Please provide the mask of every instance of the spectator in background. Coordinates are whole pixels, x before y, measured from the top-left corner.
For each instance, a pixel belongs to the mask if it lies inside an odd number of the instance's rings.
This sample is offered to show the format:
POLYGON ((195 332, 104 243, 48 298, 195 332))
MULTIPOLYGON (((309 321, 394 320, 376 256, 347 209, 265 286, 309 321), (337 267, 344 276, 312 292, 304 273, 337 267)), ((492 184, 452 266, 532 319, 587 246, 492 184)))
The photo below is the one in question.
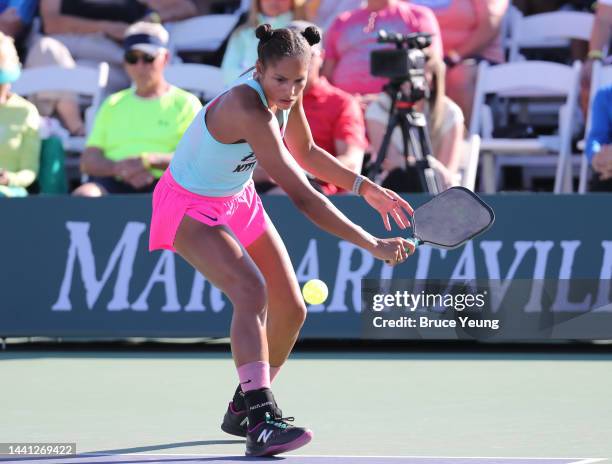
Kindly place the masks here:
MULTIPOLYGON (((116 90, 129 86, 129 80, 121 68, 123 53, 120 43, 129 24, 142 20, 157 22, 172 21, 187 18, 196 14, 195 5, 189 0, 50 0, 41 0, 40 9, 44 33, 63 44, 78 64, 96 64, 105 60, 116 71, 111 73, 109 84, 111 88, 116 90), (159 11, 155 9, 163 6, 163 10, 159 11)), ((32 52, 37 56, 36 62, 29 60, 30 66, 62 65, 53 49, 53 41, 45 44, 43 39, 43 51, 40 44, 34 44, 32 52)))
POLYGON ((504 56, 500 33, 502 22, 509 5, 509 0, 413 0, 413 2, 430 7, 436 16, 441 30, 444 49, 444 59, 448 67, 447 74, 446 88, 448 96, 459 105, 463 111, 465 119, 469 121, 473 102, 478 68, 478 63, 483 60, 493 63, 500 63, 504 61, 504 56))
POLYGON ((33 104, 11 92, 11 84, 20 78, 20 65, 13 39, 0 31, 0 196, 27 196, 27 189, 36 179, 39 167, 41 140, 38 134, 39 122, 39 115, 33 104))
POLYGON ((273 29, 286 27, 293 19, 304 19, 303 0, 252 0, 251 7, 246 23, 234 31, 229 40, 221 66, 225 83, 230 84, 246 70, 254 66, 257 59, 257 41, 255 37, 255 30, 260 24, 269 23, 273 29))
POLYGON ((610 40, 612 37, 612 0, 599 0, 597 3, 597 9, 589 43, 589 51, 585 62, 581 71, 581 106, 586 115, 589 104, 589 99, 592 74, 592 69, 594 61, 606 61, 609 51, 610 40))
MULTIPOLYGON (((363 107, 375 99, 382 89, 387 80, 383 78, 373 77, 370 73, 370 51, 386 47, 377 43, 378 30, 384 29, 390 32, 403 33, 426 32, 432 34, 433 40, 430 50, 433 55, 442 56, 442 42, 437 21, 430 9, 399 0, 368 0, 364 7, 340 14, 332 24, 325 35, 325 60, 322 74, 335 86, 358 97, 363 107)), ((394 45, 387 45, 391 49, 394 45)))
POLYGON ((314 23, 325 32, 331 25, 337 16, 341 13, 347 11, 359 9, 365 2, 365 0, 307 0, 305 5, 306 19, 314 23))
POLYGON ((595 96, 592 109, 592 124, 590 132, 588 135, 585 153, 589 160, 594 171, 590 185, 590 191, 601 192, 605 191, 609 192, 612 191, 612 86, 608 86, 600 89, 595 96))
MULTIPOLYGON (((35 105, 43 118, 52 118, 57 116, 62 124, 72 136, 85 136, 85 125, 80 109, 77 95, 65 92, 42 92, 28 97, 35 105)), ((26 59, 25 68, 31 68, 41 66, 59 65, 66 68, 75 68, 76 64, 69 50, 60 42, 50 37, 45 37, 36 42, 35 46, 31 48, 26 59)))
POLYGON ((87 141, 87 147, 81 158, 81 171, 90 176, 90 183, 81 186, 75 191, 75 195, 90 196, 99 196, 109 193, 127 193, 150 192, 168 164, 183 133, 201 108, 201 103, 194 95, 170 85, 164 80, 164 69, 170 59, 167 48, 168 32, 159 24, 139 22, 128 28, 124 42, 125 53, 124 58, 126 70, 134 86, 107 97, 97 114, 93 129, 87 141))
MULTIPOLYGON (((315 143, 334 156, 349 169, 357 174, 361 173, 365 151, 368 146, 366 138, 363 114, 356 99, 351 95, 331 85, 320 73, 323 62, 324 54, 321 45, 312 46, 312 56, 310 62, 307 82, 303 95, 303 106, 315 143)), ((320 182, 323 193, 329 195, 342 192, 336 185, 320 182)), ((300 22, 293 25, 301 31, 312 24, 305 22, 300 22)))
MULTIPOLYGON (((108 91, 116 91, 129 86, 130 81, 123 69, 123 53, 121 41, 129 24, 142 20, 157 22, 174 21, 194 16, 197 12, 194 4, 189 0, 41 0, 40 10, 45 36, 41 37, 32 44, 26 62, 26 67, 54 66, 72 67, 76 65, 97 66, 102 60, 110 64, 110 72, 108 86, 108 91)), ((50 116, 56 113, 72 135, 83 135, 85 131, 82 117, 77 103, 76 96, 67 94, 47 93, 36 97, 34 101, 43 116, 50 116)))
POLYGON ((38 5, 38 0, 0 0, 0 32, 12 37, 16 40, 22 36, 32 21, 38 5))
POLYGON ((193 0, 137 0, 147 7, 148 15, 148 19, 153 22, 160 22, 164 23, 177 21, 197 16, 198 12, 197 8, 193 0))
MULTIPOLYGON (((459 184, 458 174, 463 154, 464 120, 461 109, 445 93, 445 65, 440 59, 430 58, 427 63, 426 74, 430 89, 430 95, 427 101, 422 100, 414 106, 417 111, 425 112, 432 144, 433 158, 429 159, 430 165, 436 173, 440 185, 446 188, 459 184)), ((403 191, 414 190, 405 174, 406 164, 403 154, 403 142, 399 126, 394 131, 383 165, 379 183, 386 187, 403 191)), ((375 160, 383 140, 389 117, 391 98, 384 92, 366 111, 366 124, 372 148, 373 162, 375 160)), ((407 86, 403 91, 408 95, 411 90, 407 86)), ((407 161, 414 162, 414 158, 407 161)))

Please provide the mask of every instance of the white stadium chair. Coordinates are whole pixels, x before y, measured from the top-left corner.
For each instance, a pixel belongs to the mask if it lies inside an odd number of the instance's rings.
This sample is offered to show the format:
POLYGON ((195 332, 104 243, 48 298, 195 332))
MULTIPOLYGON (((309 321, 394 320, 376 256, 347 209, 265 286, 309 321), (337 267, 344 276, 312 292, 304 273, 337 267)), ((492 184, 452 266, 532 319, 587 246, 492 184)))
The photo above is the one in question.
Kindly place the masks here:
MULTIPOLYGON (((480 136, 472 134, 463 140, 462 145, 462 157, 458 171, 459 176, 457 184, 474 192, 479 157, 480 136)), ((439 187, 444 186, 446 183, 441 170, 445 166, 432 155, 428 155, 429 166, 433 168, 437 182, 439 187)))
POLYGON ((210 100, 223 91, 225 87, 220 68, 204 64, 186 63, 181 64, 173 64, 166 67, 165 74, 166 80, 171 84, 200 96, 206 101, 210 100))
POLYGON ((179 52, 197 52, 202 51, 207 52, 216 51, 237 25, 243 13, 249 11, 251 4, 251 0, 241 0, 240 5, 232 14, 208 14, 180 21, 165 23, 164 25, 167 29, 169 33, 169 49, 174 62, 180 62, 178 55, 179 52))
POLYGON ((514 29, 523 16, 522 12, 514 5, 510 4, 502 20, 500 32, 500 35, 505 56, 508 57, 512 42, 513 32, 514 29))
POLYGON ((244 12, 250 11, 249 10, 251 6, 252 0, 241 0, 240 6, 237 12, 235 13, 241 14, 244 12))
POLYGON ((459 169, 461 177, 461 186, 473 191, 475 190, 476 178, 479 160, 480 148, 480 136, 476 134, 468 134, 468 136, 463 143, 464 154, 462 164, 459 169))
POLYGON ((213 14, 200 16, 177 22, 164 24, 170 33, 169 48, 171 55, 175 57, 181 52, 208 51, 216 51, 231 32, 238 22, 240 15, 240 9, 238 12, 233 14, 213 14))
MULTIPOLYGON (((588 42, 594 22, 594 15, 590 13, 567 11, 557 11, 553 12, 524 16, 519 11, 512 15, 511 21, 510 48, 508 54, 508 62, 525 61, 522 51, 528 49, 565 48, 569 49, 570 39, 582 40, 588 42)), ((529 114, 531 119, 547 124, 555 124, 558 104, 550 102, 540 101, 514 105, 508 109, 512 112, 521 112, 525 114, 529 114)), ((582 114, 578 107, 576 118, 582 118, 582 114)))
POLYGON ((594 20, 593 14, 583 12, 560 11, 538 14, 527 16, 514 14, 512 18, 509 61, 513 62, 525 59, 520 53, 520 49, 529 48, 564 47, 569 45, 569 39, 589 40, 594 20))
MULTIPOLYGON (((595 62, 593 66, 591 85, 590 89, 589 106, 585 134, 585 138, 588 137, 591 128, 592 120, 592 104, 597 91, 602 87, 612 85, 612 65, 603 66, 600 62, 595 62)), ((580 174, 578 192, 582 194, 587 192, 588 177, 591 170, 585 154, 583 153, 580 168, 580 174)), ((584 140, 581 147, 584 152, 584 140)))
MULTIPOLYGON (((101 62, 97 68, 81 66, 77 66, 73 68, 66 68, 57 66, 30 68, 24 69, 18 81, 13 84, 12 89, 19 95, 27 97, 40 92, 68 92, 87 97, 92 101, 85 111, 85 119, 86 133, 88 134, 92 127, 95 115, 101 103, 108 80, 109 67, 107 63, 101 62)), ((69 137, 64 143, 64 148, 70 152, 80 152, 84 150, 86 137, 69 137)))
POLYGON ((569 66, 551 62, 531 61, 524 61, 491 66, 484 62, 480 64, 472 114, 470 125, 470 134, 481 135, 482 182, 483 190, 487 193, 494 193, 497 189, 498 160, 505 164, 549 166, 551 162, 556 163, 556 170, 554 192, 559 193, 563 190, 571 190, 571 143, 572 121, 577 105, 580 63, 569 66), (493 113, 486 103, 486 96, 492 94, 510 98, 519 97, 544 98, 555 97, 563 100, 559 115, 558 136, 520 139, 493 138, 493 113), (558 157, 552 157, 550 153, 557 153, 558 157))

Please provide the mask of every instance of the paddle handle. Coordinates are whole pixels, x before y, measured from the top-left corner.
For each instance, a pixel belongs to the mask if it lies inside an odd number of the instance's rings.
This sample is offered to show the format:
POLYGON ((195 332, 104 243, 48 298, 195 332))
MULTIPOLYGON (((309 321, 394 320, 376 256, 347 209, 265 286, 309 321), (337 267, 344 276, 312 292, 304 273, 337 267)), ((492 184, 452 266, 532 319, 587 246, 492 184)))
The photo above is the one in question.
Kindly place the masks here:
MULTIPOLYGON (((409 242, 414 245, 414 249, 413 253, 415 252, 419 245, 423 243, 422 241, 414 237, 412 238, 405 239, 409 242)), ((385 263, 389 264, 390 262, 389 260, 385 260, 385 263)), ((409 251, 408 249, 405 251, 409 251)))
POLYGON ((411 243, 414 247, 414 251, 416 251, 417 247, 423 242, 418 239, 413 237, 414 238, 410 238, 406 240, 411 243))

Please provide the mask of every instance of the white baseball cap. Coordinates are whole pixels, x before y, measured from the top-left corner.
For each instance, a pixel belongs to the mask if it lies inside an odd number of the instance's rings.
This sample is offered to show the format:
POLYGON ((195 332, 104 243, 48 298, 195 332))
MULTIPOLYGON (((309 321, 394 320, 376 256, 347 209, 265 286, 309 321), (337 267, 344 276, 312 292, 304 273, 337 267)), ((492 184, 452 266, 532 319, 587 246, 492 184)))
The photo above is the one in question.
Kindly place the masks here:
POLYGON ((151 55, 155 55, 159 54, 161 50, 167 50, 169 35, 168 31, 160 24, 144 22, 137 22, 129 27, 125 32, 123 45, 126 52, 130 50, 138 50, 151 55))

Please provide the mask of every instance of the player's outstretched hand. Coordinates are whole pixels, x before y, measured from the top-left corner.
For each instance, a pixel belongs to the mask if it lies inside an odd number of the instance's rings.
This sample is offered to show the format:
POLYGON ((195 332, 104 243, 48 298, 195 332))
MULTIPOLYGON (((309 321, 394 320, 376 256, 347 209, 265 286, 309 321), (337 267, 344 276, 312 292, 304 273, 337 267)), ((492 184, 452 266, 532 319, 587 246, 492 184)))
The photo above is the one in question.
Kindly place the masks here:
POLYGON ((390 216, 394 219, 398 226, 403 230, 411 225, 406 213, 412 217, 413 209, 410 204, 393 191, 382 187, 376 184, 368 182, 363 185, 363 191, 362 195, 368 204, 378 211, 381 216, 386 229, 390 232, 391 228, 389 217, 390 216))
POLYGON ((414 244, 406 239, 400 237, 384 239, 376 239, 376 246, 370 250, 375 257, 384 261, 393 266, 403 262, 414 252, 414 244))

